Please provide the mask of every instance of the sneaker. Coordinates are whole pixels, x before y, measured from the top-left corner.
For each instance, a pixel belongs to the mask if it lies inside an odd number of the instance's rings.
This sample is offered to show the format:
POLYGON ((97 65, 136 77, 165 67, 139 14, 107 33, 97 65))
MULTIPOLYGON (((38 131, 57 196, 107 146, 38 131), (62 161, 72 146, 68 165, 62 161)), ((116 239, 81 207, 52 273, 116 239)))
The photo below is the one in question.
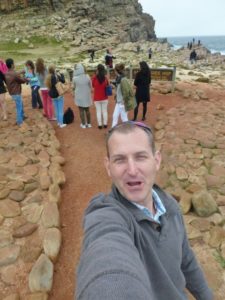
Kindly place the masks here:
POLYGON ((47 119, 50 121, 56 121, 56 118, 49 118, 51 119, 47 119))
POLYGON ((86 129, 86 125, 82 124, 80 124, 80 127, 84 129, 85 127, 86 129))
POLYGON ((87 124, 87 128, 92 128, 92 125, 91 124, 87 124))
POLYGON ((59 127, 62 128, 66 127, 68 125, 66 124, 60 124, 59 127))
POLYGON ((105 125, 104 124, 104 128, 107 128, 109 126, 105 125))
POLYGON ((102 126, 98 126, 99 129, 102 129, 102 126))

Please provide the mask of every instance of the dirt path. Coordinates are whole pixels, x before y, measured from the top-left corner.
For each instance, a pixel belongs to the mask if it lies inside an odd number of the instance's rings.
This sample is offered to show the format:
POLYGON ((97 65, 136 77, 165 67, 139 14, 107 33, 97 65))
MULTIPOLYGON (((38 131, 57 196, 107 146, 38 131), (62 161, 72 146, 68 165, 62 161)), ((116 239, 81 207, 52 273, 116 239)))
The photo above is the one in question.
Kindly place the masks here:
MULTIPOLYGON (((70 106, 74 109, 75 113, 75 123, 74 123, 63 129, 56 128, 56 134, 62 145, 61 151, 66 160, 64 171, 66 175, 67 181, 62 191, 62 201, 60 209, 63 239, 63 243, 58 261, 55 266, 54 281, 53 288, 50 296, 50 300, 73 300, 75 285, 75 271, 79 256, 80 246, 82 238, 82 219, 83 213, 91 197, 95 194, 101 191, 106 192, 110 189, 111 184, 104 169, 103 160, 105 153, 104 141, 106 129, 98 130, 94 105, 91 109, 92 122, 93 128, 87 129, 82 129, 79 127, 80 123, 77 107, 74 107, 72 96, 66 96, 65 107, 70 106)), ((179 97, 172 95, 153 95, 152 100, 149 106, 146 123, 152 125, 155 123, 159 111, 155 108, 160 104, 166 109, 175 105, 180 101, 179 97)), ((114 101, 110 98, 109 109, 109 124, 111 124, 111 118, 114 106, 114 101)), ((140 107, 140 117, 141 115, 142 107, 140 107)))

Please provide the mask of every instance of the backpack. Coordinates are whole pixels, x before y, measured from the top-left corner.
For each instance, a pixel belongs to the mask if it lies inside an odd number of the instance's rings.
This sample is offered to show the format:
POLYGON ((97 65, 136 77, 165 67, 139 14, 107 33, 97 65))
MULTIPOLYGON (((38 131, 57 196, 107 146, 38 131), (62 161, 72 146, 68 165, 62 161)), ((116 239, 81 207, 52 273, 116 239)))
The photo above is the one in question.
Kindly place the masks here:
POLYGON ((125 111, 129 111, 134 109, 136 106, 137 105, 135 96, 134 95, 133 89, 129 81, 125 76, 121 81, 121 90, 123 97, 125 109, 125 111))
POLYGON ((65 124, 69 124, 73 122, 74 120, 74 113, 73 111, 69 106, 65 112, 64 111, 63 122, 65 124))

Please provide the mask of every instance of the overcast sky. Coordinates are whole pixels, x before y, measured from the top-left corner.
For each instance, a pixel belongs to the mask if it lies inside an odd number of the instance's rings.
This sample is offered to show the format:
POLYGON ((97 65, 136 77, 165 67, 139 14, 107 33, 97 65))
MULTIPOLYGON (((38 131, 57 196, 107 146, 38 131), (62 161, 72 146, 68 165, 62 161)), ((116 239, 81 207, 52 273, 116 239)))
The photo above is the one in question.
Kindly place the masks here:
POLYGON ((157 37, 182 36, 218 35, 225 35, 225 0, 189 0, 185 1, 181 0, 138 0, 142 5, 143 11, 152 15, 155 20, 155 30, 157 37))

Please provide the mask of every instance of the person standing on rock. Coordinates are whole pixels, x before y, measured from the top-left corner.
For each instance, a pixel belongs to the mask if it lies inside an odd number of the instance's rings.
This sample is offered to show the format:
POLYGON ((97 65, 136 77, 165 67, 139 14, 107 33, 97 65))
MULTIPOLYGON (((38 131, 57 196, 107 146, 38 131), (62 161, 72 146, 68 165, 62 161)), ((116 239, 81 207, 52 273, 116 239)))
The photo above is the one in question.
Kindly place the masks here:
POLYGON ((131 300, 187 300, 186 287, 197 300, 213 300, 213 295, 207 284, 202 271, 189 244, 181 211, 175 199, 155 184, 155 179, 161 163, 161 154, 155 147, 152 129, 143 123, 128 121, 113 127, 109 132, 106 138, 106 145, 107 155, 104 160, 107 173, 113 184, 110 194, 100 193, 93 198, 85 212, 84 221, 84 241, 77 272, 76 300, 90 299, 95 300, 103 299, 112 300, 116 299, 131 300))
POLYGON ((80 115, 81 122, 80 127, 84 129, 86 128, 90 128, 92 127, 91 122, 91 117, 90 113, 89 108, 92 104, 91 91, 92 87, 91 80, 88 74, 85 73, 85 70, 82 64, 79 63, 75 65, 74 70, 74 76, 72 81, 74 92, 74 100, 76 105, 78 106, 80 115))
POLYGON ((109 82, 106 76, 106 71, 103 65, 99 64, 97 67, 96 75, 93 76, 92 81, 92 86, 94 90, 94 94, 93 96, 94 102, 96 109, 97 118, 98 124, 98 129, 107 128, 108 118, 108 108, 107 110, 108 104, 108 97, 106 94, 106 88, 108 84, 109 86, 109 82), (102 119, 103 117, 103 121, 102 123, 102 119))
POLYGON ((147 104, 150 100, 150 90, 151 78, 151 74, 150 69, 148 65, 145 61, 143 61, 139 63, 140 67, 140 71, 136 74, 134 82, 134 86, 136 87, 136 91, 135 95, 137 103, 137 105, 134 110, 134 116, 133 121, 137 120, 139 104, 143 102, 143 108, 142 121, 145 121, 146 117, 147 109, 147 104))
POLYGON ((48 73, 48 71, 44 63, 44 61, 42 58, 38 58, 36 62, 36 72, 37 76, 40 86, 40 90, 42 98, 44 115, 49 120, 56 120, 56 118, 54 118, 54 114, 53 103, 51 98, 48 93, 48 88, 47 88, 45 83, 48 73))
POLYGON ((22 90, 21 85, 28 82, 27 79, 21 78, 20 73, 19 73, 15 71, 15 67, 13 59, 9 58, 6 61, 6 65, 8 69, 8 70, 5 74, 5 80, 8 91, 10 95, 15 102, 16 106, 16 117, 17 125, 22 125, 23 122, 25 117, 24 114, 23 103, 22 94, 21 96, 22 90))
POLYGON ((116 57, 112 55, 112 53, 111 49, 107 49, 106 52, 105 60, 105 64, 108 69, 113 69, 113 59, 116 59, 116 57))
POLYGON ((59 73, 57 73, 54 65, 50 65, 48 69, 48 73, 46 80, 46 85, 49 90, 49 95, 53 100, 54 107, 57 121, 58 126, 61 128, 63 128, 67 126, 67 125, 63 123, 64 107, 64 99, 63 95, 60 96, 56 88, 56 85, 58 81, 65 83, 65 79, 63 74, 59 73))

